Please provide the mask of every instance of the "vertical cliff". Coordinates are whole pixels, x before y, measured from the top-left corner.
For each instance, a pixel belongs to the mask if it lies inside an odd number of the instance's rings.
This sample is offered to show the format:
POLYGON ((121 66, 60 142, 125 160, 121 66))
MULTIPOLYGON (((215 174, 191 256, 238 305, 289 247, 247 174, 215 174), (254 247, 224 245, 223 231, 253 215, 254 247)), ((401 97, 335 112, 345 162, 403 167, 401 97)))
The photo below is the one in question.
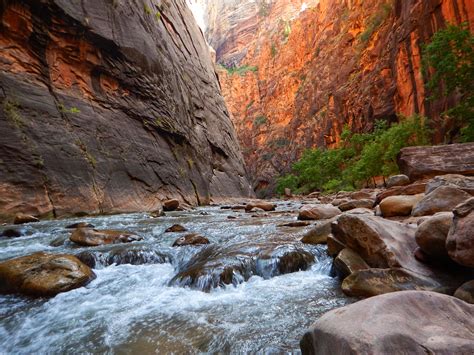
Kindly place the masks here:
POLYGON ((245 1, 247 7, 237 8, 215 4, 223 1, 207 0, 205 5, 210 7, 206 36, 217 52, 217 62, 222 65, 218 72, 226 101, 233 118, 254 185, 264 193, 276 175, 286 171, 306 147, 332 147, 337 145, 341 131, 346 124, 359 131, 370 129, 376 119, 396 120, 396 114, 410 115, 418 112, 429 116, 437 130, 436 141, 441 141, 444 134, 438 117, 455 98, 450 97, 428 102, 421 73, 421 49, 434 33, 448 22, 459 24, 465 21, 474 30, 474 2, 467 0, 393 0, 333 0, 299 1, 293 0, 245 1), (227 70, 223 67, 233 67, 237 69, 227 70), (211 16, 216 10, 220 15, 211 16), (221 33, 231 33, 227 37, 221 33))
POLYGON ((206 43, 184 0, 166 0, 158 2, 146 0, 75 1, 63 0, 0 0, 0 215, 6 217, 18 211, 43 215, 56 215, 155 210, 163 198, 176 197, 192 204, 207 203, 213 198, 228 196, 248 196, 250 191, 236 137, 219 86, 206 43))

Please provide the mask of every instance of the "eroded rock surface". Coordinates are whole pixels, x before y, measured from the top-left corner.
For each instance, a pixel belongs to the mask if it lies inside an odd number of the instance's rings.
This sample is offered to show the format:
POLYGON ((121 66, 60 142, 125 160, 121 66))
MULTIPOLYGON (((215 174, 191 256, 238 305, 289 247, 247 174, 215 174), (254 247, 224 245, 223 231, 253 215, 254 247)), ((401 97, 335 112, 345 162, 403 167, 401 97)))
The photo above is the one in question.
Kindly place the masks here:
POLYGON ((190 204, 207 203, 213 198, 251 195, 236 136, 225 105, 208 48, 201 33, 184 1, 174 0, 163 3, 133 1, 85 1, 51 0, 38 2, 26 0, 6 0, 0 7, 0 115, 0 217, 11 219, 18 212, 42 216, 158 210, 162 199, 175 198, 190 204))

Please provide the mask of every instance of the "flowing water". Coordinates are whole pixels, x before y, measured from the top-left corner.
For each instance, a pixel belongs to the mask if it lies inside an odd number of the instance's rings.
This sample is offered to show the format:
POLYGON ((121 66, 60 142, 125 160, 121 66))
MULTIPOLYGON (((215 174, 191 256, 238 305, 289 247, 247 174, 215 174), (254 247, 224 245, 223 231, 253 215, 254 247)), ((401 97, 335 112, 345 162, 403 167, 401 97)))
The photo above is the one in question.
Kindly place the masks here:
POLYGON ((324 246, 310 246, 300 243, 301 236, 309 227, 294 228, 277 226, 295 219, 293 211, 300 206, 296 203, 279 202, 276 212, 255 216, 239 211, 223 210, 218 207, 199 208, 191 211, 167 213, 165 217, 151 218, 146 214, 133 214, 38 222, 22 226, 25 236, 14 239, 0 239, 0 261, 38 251, 75 254, 94 268, 97 278, 86 286, 48 299, 32 299, 16 295, 0 296, 0 353, 11 354, 78 353, 143 354, 153 353, 242 352, 278 353, 299 351, 299 341, 305 330, 323 313, 351 302, 339 291, 339 280, 330 276, 331 260, 327 257, 324 246), (92 223, 98 229, 120 229, 133 232, 144 237, 143 241, 120 245, 90 248, 76 246, 68 240, 70 231, 64 228, 69 224, 80 221, 92 223), (182 233, 164 233, 165 229, 176 223, 182 224, 191 231, 206 236, 212 244, 201 246, 170 247, 182 233), (230 214, 239 219, 227 219, 230 214))

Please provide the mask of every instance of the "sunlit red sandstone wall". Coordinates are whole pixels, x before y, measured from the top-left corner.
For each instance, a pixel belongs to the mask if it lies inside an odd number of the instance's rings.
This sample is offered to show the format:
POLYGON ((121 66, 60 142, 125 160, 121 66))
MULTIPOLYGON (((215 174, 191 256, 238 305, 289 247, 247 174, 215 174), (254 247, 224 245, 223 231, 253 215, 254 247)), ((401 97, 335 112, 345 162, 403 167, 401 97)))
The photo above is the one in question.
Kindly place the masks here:
MULTIPOLYGON (((396 119, 396 114, 422 113, 428 116, 436 123, 448 103, 446 98, 435 102, 427 101, 420 69, 420 53, 422 44, 447 22, 457 23, 468 22, 471 30, 474 28, 474 2, 470 0, 403 0, 392 1, 374 0, 337 0, 305 1, 275 0, 264 15, 257 8, 219 9, 220 18, 207 31, 208 39, 219 38, 218 63, 228 63, 238 61, 238 65, 258 66, 258 71, 231 75, 224 69, 218 69, 223 92, 237 130, 247 164, 256 187, 263 189, 280 173, 286 171, 305 148, 320 146, 335 147, 345 123, 357 130, 369 129, 375 120, 381 118, 396 119), (361 37, 374 22, 377 15, 381 21, 367 40, 362 42, 361 37), (226 31, 233 33, 223 44, 222 33, 226 31), (300 13, 303 2, 309 7, 300 13)), ((443 136, 444 132, 438 132, 437 139, 443 136)))

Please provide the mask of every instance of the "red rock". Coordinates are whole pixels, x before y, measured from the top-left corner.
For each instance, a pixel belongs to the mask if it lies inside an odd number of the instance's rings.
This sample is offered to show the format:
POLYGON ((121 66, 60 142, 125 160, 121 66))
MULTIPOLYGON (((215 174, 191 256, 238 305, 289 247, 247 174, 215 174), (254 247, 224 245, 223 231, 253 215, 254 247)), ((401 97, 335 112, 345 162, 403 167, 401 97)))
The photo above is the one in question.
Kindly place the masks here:
POLYGON ((192 233, 179 238, 173 243, 173 247, 187 246, 190 245, 198 245, 209 244, 209 240, 206 238, 198 234, 194 233, 192 233))
POLYGON ((111 230, 99 230, 87 228, 79 228, 73 231, 69 239, 73 242, 80 245, 85 246, 95 246, 111 244, 129 243, 132 242, 142 240, 143 238, 128 232, 123 231, 111 230))
POLYGON ((298 217, 299 220, 314 220, 329 219, 341 214, 340 209, 332 205, 328 204, 321 204, 317 205, 307 205, 302 207, 299 212, 298 217))
POLYGON ((183 232, 188 230, 183 226, 179 224, 174 224, 174 225, 170 227, 165 230, 165 233, 174 232, 183 232))
POLYGON ((173 211, 177 210, 180 205, 180 204, 179 200, 175 199, 170 199, 172 200, 167 200, 163 202, 163 210, 166 211, 173 211))

